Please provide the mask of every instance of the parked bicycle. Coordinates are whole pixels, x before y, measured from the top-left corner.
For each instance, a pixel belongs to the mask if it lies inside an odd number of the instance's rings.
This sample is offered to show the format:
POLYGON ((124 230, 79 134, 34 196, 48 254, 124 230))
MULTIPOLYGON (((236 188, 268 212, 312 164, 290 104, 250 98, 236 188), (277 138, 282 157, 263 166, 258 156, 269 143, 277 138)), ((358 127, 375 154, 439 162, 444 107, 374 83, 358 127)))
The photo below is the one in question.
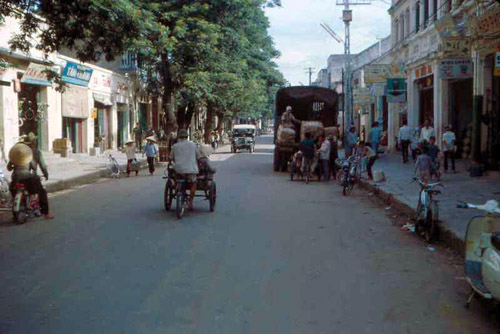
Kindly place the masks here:
POLYGON ((110 173, 110 177, 113 178, 119 178, 121 173, 121 171, 118 163, 116 159, 110 154, 108 155, 108 159, 106 163, 106 166, 110 173))
POLYGON ((438 239, 439 208, 438 201, 434 197, 442 192, 436 188, 445 186, 441 183, 426 183, 417 178, 413 178, 413 182, 418 182, 421 188, 420 191, 419 200, 417 206, 417 212, 415 229, 416 233, 422 234, 427 242, 431 242, 438 239))

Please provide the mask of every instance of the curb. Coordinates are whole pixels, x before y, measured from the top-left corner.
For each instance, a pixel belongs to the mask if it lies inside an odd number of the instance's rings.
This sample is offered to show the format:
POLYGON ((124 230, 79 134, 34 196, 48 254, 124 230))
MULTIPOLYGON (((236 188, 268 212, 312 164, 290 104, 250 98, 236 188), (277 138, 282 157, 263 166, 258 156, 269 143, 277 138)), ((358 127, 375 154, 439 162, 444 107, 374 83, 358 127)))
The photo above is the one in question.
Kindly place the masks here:
MULTIPOLYGON (((389 205, 399 212, 404 214, 408 216, 413 222, 416 215, 416 210, 405 203, 396 198, 393 194, 389 193, 370 183, 361 179, 360 186, 366 190, 373 192, 377 197, 385 201, 389 205)), ((459 254, 463 257, 465 253, 465 242, 462 240, 454 233, 445 226, 444 226, 441 221, 438 225, 439 233, 439 242, 442 242, 459 254)))
MULTIPOLYGON (((45 184, 44 187, 48 193, 58 192, 64 190, 83 185, 94 183, 103 178, 109 178, 110 173, 107 168, 104 167, 96 171, 64 180, 61 180, 54 183, 49 184, 45 184)), ((147 162, 141 161, 140 164, 140 170, 144 170, 148 168, 147 162)), ((125 163, 124 165, 120 165, 120 170, 123 171, 126 167, 125 163)), ((161 166, 162 163, 157 164, 157 166, 161 166)))

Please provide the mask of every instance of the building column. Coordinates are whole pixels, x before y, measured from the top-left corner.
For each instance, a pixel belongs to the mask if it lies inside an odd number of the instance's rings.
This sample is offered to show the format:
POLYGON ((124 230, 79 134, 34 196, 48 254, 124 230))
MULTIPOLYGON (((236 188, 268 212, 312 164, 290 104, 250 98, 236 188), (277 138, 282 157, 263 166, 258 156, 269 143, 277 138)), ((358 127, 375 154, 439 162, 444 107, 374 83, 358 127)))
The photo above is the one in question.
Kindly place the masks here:
POLYGON ((434 121, 434 128, 436 136, 436 140, 438 143, 438 138, 441 138, 443 127, 443 121, 442 123, 443 115, 443 96, 442 92, 443 80, 440 79, 438 74, 439 72, 437 68, 437 63, 434 67, 434 75, 433 98, 433 107, 434 111, 433 115, 434 121))
POLYGON ((419 97, 418 88, 415 82, 413 76, 413 72, 409 77, 407 81, 407 91, 408 97, 407 95, 408 110, 407 108, 408 125, 413 128, 419 126, 419 97))
POLYGON ((474 70, 473 93, 474 94, 473 103, 473 117, 472 140, 472 158, 477 161, 481 160, 480 159, 481 149, 481 132, 480 115, 483 109, 484 89, 484 71, 485 61, 481 57, 478 51, 472 51, 474 70))
POLYGON ((118 133, 118 116, 117 114, 118 112, 116 103, 112 103, 114 104, 111 107, 111 137, 112 135, 111 148, 114 149, 118 149, 117 143, 118 133))
POLYGON ((393 152, 397 143, 397 139, 396 138, 399 126, 399 122, 400 104, 398 103, 388 103, 388 122, 387 126, 388 142, 388 151, 393 152))
POLYGON ((41 139, 41 149, 47 151, 51 151, 53 146, 53 140, 62 138, 62 94, 51 87, 41 89, 41 102, 47 104, 47 110, 44 112, 45 116, 45 120, 41 120, 40 128, 42 133, 41 139))
MULTIPOLYGON (((14 92, 14 89, 11 82, 11 86, 0 86, 0 139, 3 140, 5 157, 8 161, 8 154, 11 147, 18 141, 19 135, 19 122, 18 99, 18 94, 14 92)), ((10 82, 15 79, 16 71, 11 70, 4 76, 3 80, 10 82)), ((0 160, 1 158, 1 152, 0 154, 0 160)))

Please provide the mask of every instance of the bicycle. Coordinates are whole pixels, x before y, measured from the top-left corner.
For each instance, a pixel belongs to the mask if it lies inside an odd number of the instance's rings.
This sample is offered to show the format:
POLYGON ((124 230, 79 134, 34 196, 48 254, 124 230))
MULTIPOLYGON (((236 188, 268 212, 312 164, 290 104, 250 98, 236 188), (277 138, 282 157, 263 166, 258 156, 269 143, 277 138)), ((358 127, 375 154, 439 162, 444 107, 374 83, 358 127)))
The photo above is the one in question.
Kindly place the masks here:
POLYGON ((359 176, 358 174, 360 162, 358 158, 354 156, 352 156, 346 159, 337 159, 336 162, 339 168, 336 178, 337 181, 342 188, 342 192, 344 196, 347 196, 348 192, 352 190, 357 182, 358 184, 359 176))
POLYGON ((113 178, 119 178, 120 176, 121 171, 118 163, 114 157, 110 154, 108 155, 108 159, 106 163, 106 166, 110 173, 110 177, 113 178))
POLYGON ((415 228, 416 233, 422 233, 426 241, 430 243, 438 238, 438 234, 439 208, 438 201, 434 199, 434 195, 440 194, 442 192, 436 187, 444 187, 444 185, 438 182, 436 183, 426 183, 415 177, 414 177, 412 182, 418 182, 421 188, 419 197, 419 201, 417 205, 416 223, 415 228))

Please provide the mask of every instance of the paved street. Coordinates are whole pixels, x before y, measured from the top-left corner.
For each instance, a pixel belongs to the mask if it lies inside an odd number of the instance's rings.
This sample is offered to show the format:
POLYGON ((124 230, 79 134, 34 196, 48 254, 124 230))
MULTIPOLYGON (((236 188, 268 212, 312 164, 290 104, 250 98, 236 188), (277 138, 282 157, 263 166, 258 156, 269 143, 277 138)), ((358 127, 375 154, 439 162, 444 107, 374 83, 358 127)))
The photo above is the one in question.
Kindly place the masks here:
POLYGON ((254 154, 215 154, 219 195, 216 212, 210 214, 207 202, 197 201, 195 210, 180 221, 163 209, 162 198, 164 183, 160 169, 154 177, 144 175, 118 180, 108 180, 55 195, 51 200, 55 221, 33 220, 19 227, 3 221, 0 227, 0 333, 38 334, 101 333, 105 334, 204 333, 212 334, 267 333, 385 333, 495 333, 496 326, 483 302, 474 301, 469 311, 463 308, 469 290, 464 282, 460 260, 444 249, 429 250, 424 242, 399 229, 391 214, 359 189, 350 198, 343 197, 337 184, 290 182, 286 174, 273 173, 271 137, 260 138, 254 154))

